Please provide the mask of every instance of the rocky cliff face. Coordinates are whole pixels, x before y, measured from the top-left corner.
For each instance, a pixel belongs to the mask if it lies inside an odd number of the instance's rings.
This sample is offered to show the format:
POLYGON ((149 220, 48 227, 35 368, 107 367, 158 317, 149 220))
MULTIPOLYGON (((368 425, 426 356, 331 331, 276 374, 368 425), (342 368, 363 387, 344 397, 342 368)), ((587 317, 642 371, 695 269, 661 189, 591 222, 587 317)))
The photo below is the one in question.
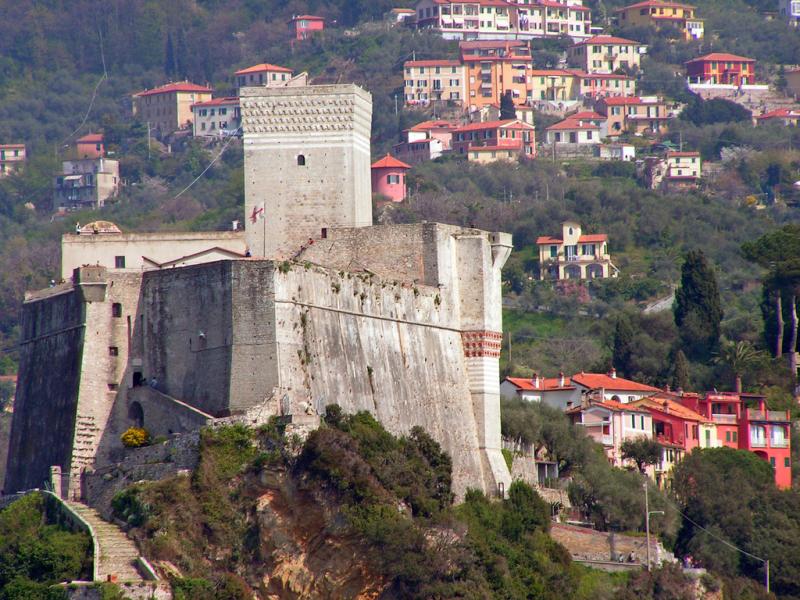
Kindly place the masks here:
POLYGON ((348 535, 341 525, 339 516, 315 495, 300 491, 283 477, 271 477, 270 488, 256 499, 256 515, 258 530, 258 539, 265 562, 251 570, 260 579, 261 597, 272 599, 312 598, 329 599, 352 598, 366 600, 380 597, 389 583, 371 570, 365 559, 368 555, 363 546, 354 536, 348 535))

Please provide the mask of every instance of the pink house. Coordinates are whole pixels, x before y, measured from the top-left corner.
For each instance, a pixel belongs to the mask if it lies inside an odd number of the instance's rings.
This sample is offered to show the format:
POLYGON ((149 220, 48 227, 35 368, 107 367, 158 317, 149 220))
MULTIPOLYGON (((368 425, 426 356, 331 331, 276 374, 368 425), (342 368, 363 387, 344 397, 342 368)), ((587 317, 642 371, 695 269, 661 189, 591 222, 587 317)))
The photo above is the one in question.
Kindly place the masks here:
POLYGON ((76 140, 76 150, 78 158, 101 158, 105 156, 105 152, 103 135, 99 133, 89 133, 76 140))
POLYGON ((574 424, 583 427, 587 434, 602 446, 609 461, 612 465, 620 468, 626 466, 621 454, 621 445, 626 440, 642 437, 653 438, 652 416, 647 409, 611 400, 591 401, 586 404, 565 411, 574 424))
POLYGON ((410 165, 396 159, 389 154, 372 164, 371 168, 372 182, 372 192, 386 197, 395 202, 401 202, 406 196, 406 172, 411 168, 410 165))
POLYGON ((300 15, 292 18, 290 24, 293 34, 295 40, 306 40, 316 33, 323 31, 325 26, 325 20, 323 17, 311 15, 300 15))

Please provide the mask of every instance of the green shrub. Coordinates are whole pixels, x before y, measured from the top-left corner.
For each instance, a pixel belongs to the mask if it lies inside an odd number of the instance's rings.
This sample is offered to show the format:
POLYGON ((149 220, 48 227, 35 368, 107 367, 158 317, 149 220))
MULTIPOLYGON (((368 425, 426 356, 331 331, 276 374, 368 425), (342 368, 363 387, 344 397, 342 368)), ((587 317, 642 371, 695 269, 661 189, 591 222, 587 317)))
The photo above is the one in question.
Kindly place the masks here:
POLYGON ((145 429, 137 427, 131 427, 122 434, 121 439, 124 446, 128 448, 137 448, 149 445, 150 441, 150 435, 145 429))

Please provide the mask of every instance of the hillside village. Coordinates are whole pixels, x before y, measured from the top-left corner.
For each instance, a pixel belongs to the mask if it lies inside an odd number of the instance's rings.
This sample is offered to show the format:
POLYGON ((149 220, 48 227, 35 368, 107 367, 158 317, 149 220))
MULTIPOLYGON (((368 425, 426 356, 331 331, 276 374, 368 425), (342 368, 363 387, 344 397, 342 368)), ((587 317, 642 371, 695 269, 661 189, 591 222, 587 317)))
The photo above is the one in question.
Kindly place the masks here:
MULTIPOLYGON (((794 65, 768 43, 722 29, 724 2, 583 2, 579 0, 421 0, 414 5, 386 1, 369 8, 297 3, 245 30, 243 22, 221 24, 217 63, 204 73, 186 66, 199 41, 171 26, 145 76, 123 76, 106 56, 82 75, 101 76, 86 112, 46 133, 0 123, 0 373, 0 550, 14 555, 3 515, 31 502, 94 547, 79 566, 13 587, 0 558, 0 600, 45 592, 34 586, 84 580, 62 590, 70 598, 101 598, 101 588, 138 598, 465 597, 568 597, 794 598, 800 595, 799 538, 798 331, 800 53, 794 65), (309 526, 285 507, 295 502, 314 514, 319 546, 306 546, 309 526), (333 564, 326 549, 339 545, 363 560, 333 564), (405 561, 425 563, 443 574, 410 574, 405 561), (441 565, 431 558, 432 538, 441 542, 441 565), (201 530, 200 537, 180 539, 180 527, 201 530), (254 534, 260 549, 234 545, 254 534), (261 515, 246 530, 240 515, 261 515)), ((797 1, 739 3, 752 24, 800 40, 797 1)))

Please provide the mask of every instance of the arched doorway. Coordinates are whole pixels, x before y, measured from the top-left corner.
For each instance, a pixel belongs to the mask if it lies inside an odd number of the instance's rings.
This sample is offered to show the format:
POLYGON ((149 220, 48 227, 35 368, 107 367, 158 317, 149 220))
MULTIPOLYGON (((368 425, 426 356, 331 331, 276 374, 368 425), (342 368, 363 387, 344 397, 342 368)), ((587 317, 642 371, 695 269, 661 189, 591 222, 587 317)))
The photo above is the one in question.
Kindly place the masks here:
POLYGON ((128 412, 128 416, 129 420, 133 422, 133 426, 141 428, 144 426, 144 413, 142 405, 137 401, 133 401, 129 407, 128 412))
POLYGON ((592 279, 603 278, 603 269, 602 265, 598 264, 592 264, 587 266, 586 270, 588 279, 592 279))
POLYGON ((581 279, 581 271, 580 266, 576 265, 567 265, 564 270, 566 279, 581 279))

